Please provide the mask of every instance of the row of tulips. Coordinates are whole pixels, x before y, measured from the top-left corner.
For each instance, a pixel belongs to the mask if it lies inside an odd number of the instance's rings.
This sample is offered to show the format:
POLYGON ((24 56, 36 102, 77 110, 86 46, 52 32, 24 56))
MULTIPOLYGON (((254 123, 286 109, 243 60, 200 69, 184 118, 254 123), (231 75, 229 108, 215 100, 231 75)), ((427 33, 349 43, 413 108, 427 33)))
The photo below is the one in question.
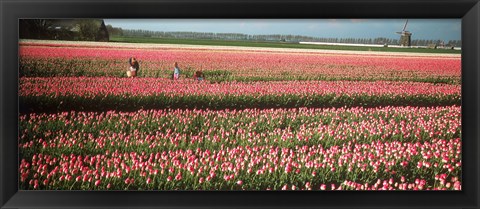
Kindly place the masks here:
MULTIPOLYGON (((320 65, 316 69, 300 70, 296 67, 295 70, 283 70, 273 69, 267 70, 251 68, 242 70, 226 69, 201 69, 188 65, 182 68, 181 78, 192 78, 195 71, 202 70, 209 81, 213 82, 234 81, 259 81, 292 80, 363 80, 370 81, 379 80, 402 81, 410 81, 440 83, 460 83, 460 76, 454 75, 443 75, 436 73, 411 70, 377 69, 373 66, 339 66, 328 64, 320 65)), ((94 77, 98 76, 119 77, 126 77, 125 71, 126 67, 124 60, 105 60, 51 58, 47 59, 25 58, 20 58, 20 76, 33 77, 83 76, 94 77)), ((170 78, 172 72, 170 64, 165 62, 155 62, 143 61, 138 76, 141 77, 170 78)))
POLYGON ((169 77, 173 69, 173 63, 177 61, 187 77, 197 70, 202 70, 207 74, 212 71, 223 71, 232 73, 227 77, 210 76, 211 80, 291 80, 295 79, 312 80, 344 79, 365 80, 407 80, 437 82, 459 82, 461 73, 461 58, 379 56, 373 55, 322 54, 313 52, 305 53, 283 52, 221 51, 214 50, 174 49, 153 50, 97 48, 39 47, 28 46, 20 46, 20 75, 31 77, 74 76, 109 76, 124 77, 128 58, 132 56, 140 60, 139 77, 169 77))
POLYGON ((253 82, 247 83, 241 82, 213 83, 189 81, 173 81, 165 79, 147 78, 130 79, 126 78, 117 78, 64 77, 60 78, 20 78, 20 105, 22 111, 89 110, 93 111, 116 110, 158 109, 167 108, 207 108, 214 109, 235 108, 239 109, 248 108, 310 107, 324 107, 361 106, 368 107, 394 105, 399 106, 435 106, 460 104, 460 85, 453 85, 410 82, 388 82, 384 81, 368 82, 344 81, 293 81, 271 82, 253 82))
POLYGON ((130 112, 66 112, 50 114, 21 114, 20 119, 20 189, 102 190, 327 190, 461 190, 461 108, 457 106, 446 107, 393 107, 371 108, 323 108, 277 109, 261 110, 257 109, 235 110, 183 110, 173 109, 130 112))
POLYGON ((99 78, 85 77, 60 77, 56 78, 20 78, 20 96, 31 96, 52 95, 56 96, 73 95, 77 96, 118 95, 144 96, 154 94, 164 94, 172 96, 205 95, 245 95, 296 94, 300 95, 313 94, 327 94, 331 93, 352 96, 359 94, 375 95, 390 94, 396 95, 400 94, 417 95, 425 95, 425 94, 446 96, 460 94, 461 85, 436 84, 416 82, 402 82, 380 81, 371 82, 349 81, 288 81, 266 82, 251 82, 247 83, 241 82, 216 83, 198 82, 191 80, 185 80, 175 81, 167 79, 145 78, 134 78, 136 79, 104 77, 99 78))
POLYGON ((243 146, 254 146, 274 144, 285 145, 313 145, 320 144, 326 147, 337 145, 341 145, 350 141, 369 143, 373 140, 409 142, 420 142, 429 141, 437 137, 449 139, 460 137, 460 107, 456 106, 448 107, 424 107, 340 108, 316 109, 312 108, 286 109, 269 109, 221 110, 217 111, 207 110, 183 110, 177 109, 155 110, 143 110, 135 112, 119 112, 113 111, 97 113, 89 112, 66 112, 54 114, 39 113, 22 114, 20 118, 21 136, 19 142, 24 151, 41 147, 52 151, 65 149, 69 152, 97 152, 102 153, 107 149, 117 149, 119 145, 126 151, 148 151, 154 149, 159 151, 176 149, 180 147, 192 149, 204 146, 212 148, 243 146), (82 140, 95 138, 94 142, 82 140))

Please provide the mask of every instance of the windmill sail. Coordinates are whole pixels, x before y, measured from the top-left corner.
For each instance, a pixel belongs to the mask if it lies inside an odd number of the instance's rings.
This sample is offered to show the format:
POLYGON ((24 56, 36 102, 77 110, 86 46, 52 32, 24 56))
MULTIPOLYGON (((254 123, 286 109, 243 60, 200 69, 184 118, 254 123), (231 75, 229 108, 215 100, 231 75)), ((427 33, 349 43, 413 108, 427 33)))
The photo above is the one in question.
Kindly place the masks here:
POLYGON ((408 19, 407 19, 404 25, 402 32, 404 32, 408 23, 408 19))

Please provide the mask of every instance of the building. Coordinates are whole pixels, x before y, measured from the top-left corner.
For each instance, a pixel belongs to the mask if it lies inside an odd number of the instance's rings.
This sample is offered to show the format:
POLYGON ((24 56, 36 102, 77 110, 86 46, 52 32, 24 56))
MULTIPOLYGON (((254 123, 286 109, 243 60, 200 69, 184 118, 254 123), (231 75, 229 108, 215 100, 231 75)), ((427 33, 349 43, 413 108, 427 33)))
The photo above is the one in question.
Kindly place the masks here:
POLYGON ((92 41, 109 41, 109 34, 104 22, 102 19, 20 19, 20 38, 37 39, 69 40, 92 41))
POLYGON ((100 19, 62 19, 60 20, 55 20, 50 27, 51 30, 54 31, 54 39, 67 40, 73 40, 94 41, 98 41, 109 42, 109 34, 104 22, 104 20, 100 19))

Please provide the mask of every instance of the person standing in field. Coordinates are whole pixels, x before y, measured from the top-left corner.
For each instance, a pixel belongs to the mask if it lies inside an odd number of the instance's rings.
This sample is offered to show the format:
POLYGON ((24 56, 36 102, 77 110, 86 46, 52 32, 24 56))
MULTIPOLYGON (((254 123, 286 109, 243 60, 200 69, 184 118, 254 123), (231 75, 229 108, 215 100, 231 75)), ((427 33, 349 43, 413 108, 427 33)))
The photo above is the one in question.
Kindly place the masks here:
POLYGON ((178 80, 180 75, 180 70, 178 66, 178 64, 176 61, 174 65, 173 80, 178 80))
POLYGON ((127 77, 136 77, 137 73, 139 69, 139 64, 137 60, 135 59, 137 58, 131 57, 129 60, 129 65, 130 65, 127 71, 127 77))

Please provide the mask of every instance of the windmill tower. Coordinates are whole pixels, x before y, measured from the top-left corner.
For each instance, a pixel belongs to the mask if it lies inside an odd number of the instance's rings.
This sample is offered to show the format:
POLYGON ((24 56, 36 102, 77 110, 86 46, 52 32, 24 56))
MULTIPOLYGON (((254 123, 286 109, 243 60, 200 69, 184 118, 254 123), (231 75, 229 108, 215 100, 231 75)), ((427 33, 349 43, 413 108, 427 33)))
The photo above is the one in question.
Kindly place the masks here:
POLYGON ((396 33, 401 35, 400 40, 400 45, 402 46, 406 46, 410 47, 411 45, 411 37, 412 33, 408 31, 405 30, 407 26, 408 22, 408 19, 407 19, 401 32, 396 32, 396 33))

